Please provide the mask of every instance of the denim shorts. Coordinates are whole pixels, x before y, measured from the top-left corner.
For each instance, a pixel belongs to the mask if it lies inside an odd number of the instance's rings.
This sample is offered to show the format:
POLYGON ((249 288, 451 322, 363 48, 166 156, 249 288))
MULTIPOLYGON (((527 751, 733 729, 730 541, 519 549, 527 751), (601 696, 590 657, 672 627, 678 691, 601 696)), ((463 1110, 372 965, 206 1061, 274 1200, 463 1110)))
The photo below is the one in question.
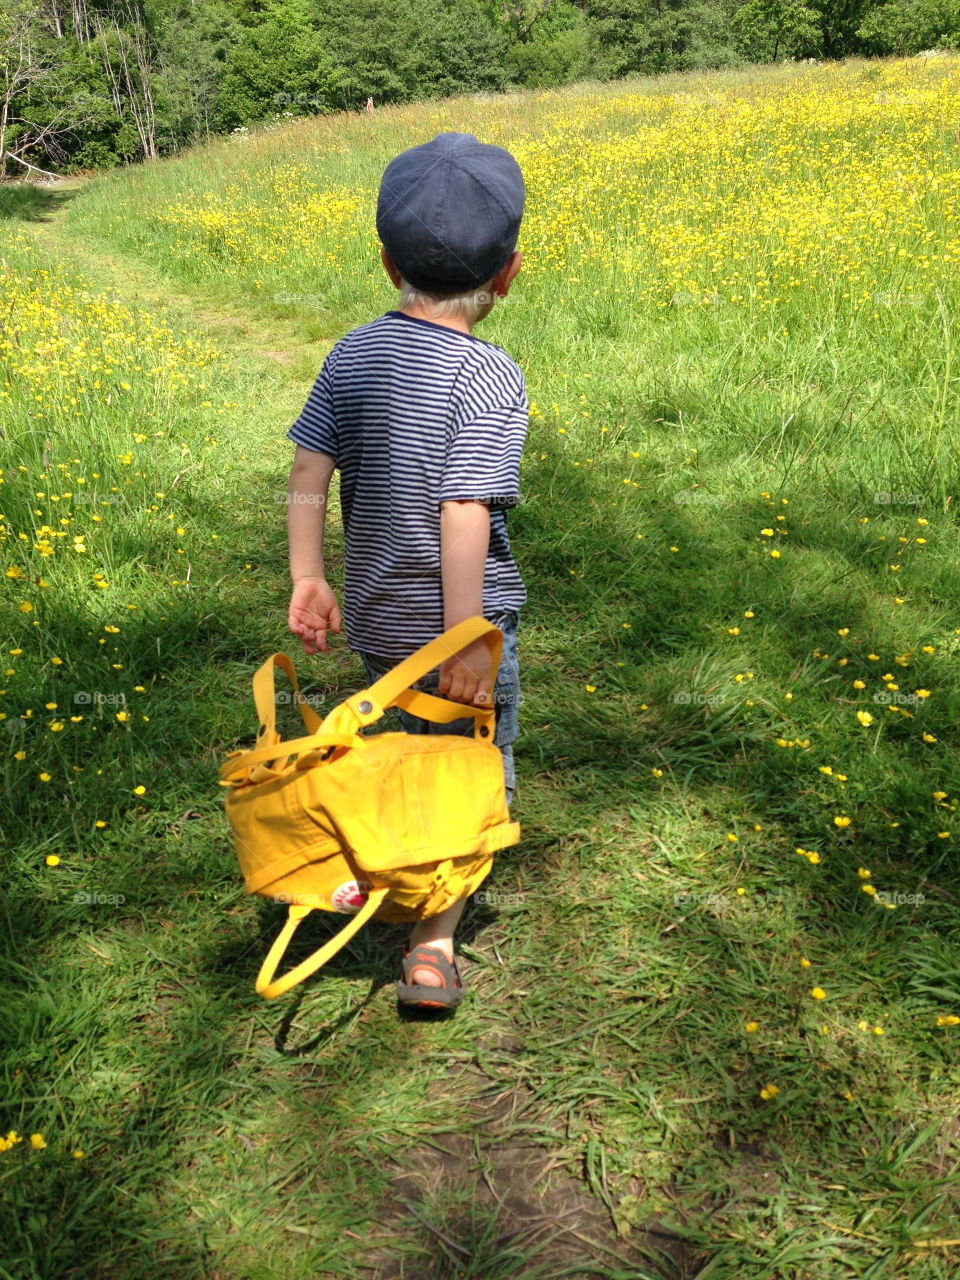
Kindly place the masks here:
MULTIPOLYGON (((520 691, 517 639, 518 613, 512 612, 489 619, 503 632, 503 649, 494 692, 496 723, 494 742, 500 749, 503 761, 507 804, 511 804, 516 788, 513 745, 518 735, 520 691)), ((383 719, 388 723, 395 714, 399 719, 401 728, 410 733, 473 735, 474 725, 472 718, 462 718, 446 724, 440 724, 414 715, 400 708, 391 708, 383 719)), ((369 680, 373 682, 396 666, 399 660, 360 652, 369 680)), ((412 687, 419 691, 436 694, 439 682, 439 667, 416 682, 412 687)))

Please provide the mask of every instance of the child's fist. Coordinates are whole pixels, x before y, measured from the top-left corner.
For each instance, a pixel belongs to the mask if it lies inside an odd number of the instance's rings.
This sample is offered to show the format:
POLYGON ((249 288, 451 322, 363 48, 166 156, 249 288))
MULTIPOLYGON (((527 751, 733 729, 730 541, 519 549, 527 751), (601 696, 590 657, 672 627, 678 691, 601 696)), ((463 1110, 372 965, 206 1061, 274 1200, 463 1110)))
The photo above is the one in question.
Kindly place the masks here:
POLYGON ((294 587, 289 608, 288 623, 290 630, 301 638, 307 653, 311 655, 327 649, 327 631, 339 633, 341 629, 341 614, 333 591, 324 578, 304 578, 297 582, 294 587))
POLYGON ((441 664, 438 692, 449 699, 488 708, 492 705, 490 682, 491 660, 489 648, 479 639, 441 664))

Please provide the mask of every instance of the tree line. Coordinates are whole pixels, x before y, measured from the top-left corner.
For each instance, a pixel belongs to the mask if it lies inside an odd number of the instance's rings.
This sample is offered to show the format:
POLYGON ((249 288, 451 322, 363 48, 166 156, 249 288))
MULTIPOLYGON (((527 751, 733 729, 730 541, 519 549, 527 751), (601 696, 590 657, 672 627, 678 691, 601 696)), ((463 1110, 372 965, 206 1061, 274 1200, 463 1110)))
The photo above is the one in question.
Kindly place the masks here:
POLYGON ((156 157, 218 134, 276 118, 362 108, 469 92, 500 92, 513 87, 556 87, 573 81, 736 66, 787 59, 913 54, 931 48, 960 48, 960 0, 4 0, 0 15, 0 178, 108 167, 156 157))

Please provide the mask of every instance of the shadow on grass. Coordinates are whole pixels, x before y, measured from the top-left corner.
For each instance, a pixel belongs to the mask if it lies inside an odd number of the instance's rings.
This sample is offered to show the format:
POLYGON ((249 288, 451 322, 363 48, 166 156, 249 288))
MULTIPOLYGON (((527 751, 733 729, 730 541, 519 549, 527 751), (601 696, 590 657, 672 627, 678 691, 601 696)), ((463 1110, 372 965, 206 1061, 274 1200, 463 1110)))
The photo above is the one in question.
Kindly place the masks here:
MULTIPOLYGON (((738 553, 731 524, 749 547, 772 514, 760 498, 742 496, 736 514, 716 529, 690 506, 666 502, 653 513, 661 545, 639 553, 620 521, 601 505, 585 471, 574 472, 564 488, 568 506, 529 501, 512 518, 511 535, 522 562, 532 565, 531 601, 519 631, 525 705, 521 717, 519 811, 530 872, 561 877, 593 863, 579 861, 598 823, 655 799, 650 760, 679 777, 694 808, 717 798, 795 826, 800 815, 813 832, 824 825, 822 800, 801 795, 806 776, 792 755, 771 745, 771 721, 748 723, 746 706, 676 701, 677 691, 728 689, 731 669, 713 656, 722 643, 708 618, 725 630, 751 604, 767 626, 765 650, 780 682, 820 683, 834 706, 842 698, 857 655, 843 677, 810 655, 844 624, 860 624, 857 575, 873 567, 861 544, 826 523, 819 530, 791 517, 790 547, 833 560, 810 580, 803 561, 783 560, 772 577, 767 563, 738 553), (525 819, 524 765, 535 785, 560 797, 551 805, 535 794, 525 819), (613 654, 634 666, 640 684, 614 685, 613 654), (639 704, 646 686, 654 713, 642 719, 639 704), (683 548, 683 561, 671 561, 668 544, 683 548)), ((135 658, 126 676, 146 683, 163 676, 183 693, 159 750, 139 738, 123 739, 135 777, 168 781, 172 769, 188 803, 200 791, 216 796, 215 762, 254 738, 247 680, 236 690, 237 706, 209 705, 194 672, 199 652, 213 675, 252 670, 276 646, 283 619, 279 600, 273 618, 238 605, 201 616, 186 598, 168 606, 165 621, 143 612, 125 621, 125 641, 135 658)), ((375 998, 397 975, 405 928, 372 925, 276 1013, 275 1051, 321 1089, 322 1114, 314 1097, 288 1099, 293 1118, 319 1139, 330 1117, 351 1112, 357 1093, 392 1084, 397 1057, 417 1051, 420 1028, 373 1010, 375 998), (304 1000, 328 978, 369 982, 364 999, 298 1043, 291 1043, 304 1000), (359 1019, 373 1046, 366 1058, 353 1052, 347 1031, 359 1019)), ((158 1100, 143 1102, 116 1135, 147 1158, 176 1120, 176 1101, 209 1078, 212 1063, 228 1078, 240 1056, 228 1011, 243 1010, 262 958, 279 927, 280 913, 263 903, 251 938, 248 920, 238 921, 226 938, 212 934, 190 960, 189 981, 200 1012, 172 1015, 162 1046, 171 1053, 158 1100)), ((175 811, 127 818, 126 841, 97 855, 122 892, 142 881, 148 865, 159 913, 180 920, 185 897, 240 879, 221 812, 222 844, 203 862, 179 853, 168 868, 144 857, 153 825, 173 822, 175 811)), ((564 970, 562 951, 554 983, 543 988, 558 1005, 543 1010, 540 1040, 601 1005, 629 1038, 646 978, 617 978, 631 997, 620 1006, 586 969, 564 970)), ((81 934, 78 918, 47 908, 26 875, 22 895, 31 905, 9 911, 15 985, 30 984, 30 967, 55 941, 81 934)), ((944 866, 946 846, 875 828, 868 847, 852 841, 837 845, 851 866, 862 856, 896 862, 902 873, 927 880, 944 866)), ((674 927, 671 943, 689 964, 684 994, 710 1005, 712 979, 701 954, 722 954, 748 941, 714 922, 696 944, 674 927)), ((507 1246, 491 1215, 459 1220, 459 1250, 429 1228, 437 1244, 435 1265, 454 1267, 485 1257, 507 1246)), ((709 1024, 700 1050, 727 1073, 724 1121, 741 1133, 761 1135, 769 1114, 738 1093, 731 1044, 711 1041, 709 1024)), ((843 907, 844 887, 826 871, 820 882, 824 946, 865 948, 861 917, 843 907)), ((301 928, 288 962, 297 963, 339 929, 343 920, 317 913, 301 928)), ((81 655, 92 645, 82 616, 46 618, 66 654, 81 655)), ((332 701, 355 691, 362 682, 360 663, 342 650, 323 670, 348 682, 332 701)), ((862 625, 884 654, 903 645, 892 622, 872 619, 862 625)), ((607 1086, 583 1064, 583 1081, 569 1083, 574 1105, 586 1105, 607 1086)), ((681 1036, 662 1039, 661 1058, 680 1074, 689 1063, 681 1036)), ((459 939, 473 942, 496 917, 468 909, 459 939)), ((81 792, 76 797, 75 832, 89 830, 99 811, 81 792)), ((948 699, 923 722, 945 736, 952 719, 948 699)), ((253 511, 235 536, 251 546, 263 530, 253 511)), ((806 864, 795 863, 781 877, 787 886, 805 888, 806 864)), ((715 856, 718 875, 733 876, 737 866, 733 853, 715 856)), ((940 950, 941 989, 954 992, 955 975, 940 950)), ((85 764, 111 765, 111 739, 104 742, 85 764)), ((752 941, 761 947, 771 923, 759 912, 752 941)), ((522 851, 505 851, 500 867, 521 869, 522 851)), ((884 763, 895 772, 901 766, 895 734, 884 763)), ((501 1275, 535 1275, 500 1257, 501 1275)), ((893 797, 899 809, 912 804, 910 786, 893 797)), ((217 1077, 216 1106, 231 1097, 217 1077)), ((664 1275, 693 1275, 684 1261, 664 1275)), ((454 1192, 463 1162, 447 1171, 454 1192)), ((952 868, 944 892, 960 891, 952 868)), ((922 976, 933 986, 938 970, 928 965, 922 976)), ((140 1172, 137 1185, 152 1186, 150 1173, 140 1172)), ((635 938, 650 924, 636 917, 635 938)), ((106 1210, 92 1225, 112 1222, 106 1210)), ((120 1222, 129 1236, 137 1224, 120 1222)))
MULTIPOLYGON (((400 960, 405 951, 412 924, 391 924, 375 920, 367 924, 362 937, 345 946, 320 970, 295 989, 293 1003, 285 1008, 274 1040, 278 1053, 290 1058, 303 1057, 317 1052, 329 1043, 349 1024, 363 1015, 384 987, 392 988, 401 975, 400 960), (293 1045, 289 1043, 290 1032, 299 1017, 303 1000, 326 976, 326 980, 368 978, 371 984, 368 993, 306 1041, 293 1045)), ((306 959, 338 933, 345 921, 344 915, 315 911, 299 928, 284 960, 284 972, 306 959)), ((469 902, 457 933, 458 945, 469 945, 498 918, 495 914, 469 902)), ((258 950, 265 954, 276 935, 284 910, 262 901, 258 913, 258 950)), ((457 1011, 409 1008, 396 1005, 399 1022, 434 1024, 449 1020, 457 1011)), ((249 967, 249 952, 243 947, 242 956, 236 956, 232 949, 221 952, 213 961, 213 967, 234 971, 233 959, 249 967)))
POLYGON ((67 202, 77 194, 79 186, 64 187, 57 185, 20 181, 10 182, 0 182, 0 219, 8 219, 17 221, 44 222, 52 220, 67 202))

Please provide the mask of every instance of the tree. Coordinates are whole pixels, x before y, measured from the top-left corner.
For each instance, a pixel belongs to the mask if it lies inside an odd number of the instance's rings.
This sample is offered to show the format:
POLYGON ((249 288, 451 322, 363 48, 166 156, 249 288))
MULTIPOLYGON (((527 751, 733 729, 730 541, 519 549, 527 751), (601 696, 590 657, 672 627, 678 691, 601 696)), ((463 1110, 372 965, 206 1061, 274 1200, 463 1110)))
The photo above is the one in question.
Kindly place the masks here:
POLYGON ((816 13, 820 32, 820 52, 826 58, 839 58, 862 51, 862 45, 857 35, 858 29, 867 13, 874 6, 874 0, 808 0, 809 7, 816 13))
POLYGON ((25 155, 51 145, 60 135, 69 132, 77 115, 67 103, 50 112, 44 109, 43 101, 64 96, 60 68, 43 29, 43 13, 39 6, 27 0, 7 0, 7 6, 0 14, 0 179, 7 175, 9 161, 28 170, 50 176, 49 172, 27 160, 25 155))
POLYGON ((228 7, 219 0, 207 0, 202 4, 194 4, 187 0, 175 0, 156 13, 154 20, 160 58, 160 70, 154 78, 166 144, 174 148, 183 142, 209 138, 214 129, 220 93, 231 49, 241 37, 241 26, 228 7))
POLYGON ((510 41, 475 0, 461 0, 445 5, 428 0, 423 9, 432 15, 425 32, 426 75, 424 88, 431 95, 441 96, 481 90, 490 92, 503 90, 507 82, 507 58, 510 41))
POLYGON ((324 0, 320 26, 326 45, 343 71, 338 107, 359 107, 369 94, 377 102, 401 102, 482 88, 497 89, 505 84, 506 45, 503 37, 476 0, 324 0))
POLYGON ((808 55, 818 47, 820 32, 818 14, 802 0, 747 0, 732 16, 730 24, 739 45, 749 59, 772 62, 783 56, 798 57, 808 55))
POLYGON ((863 43, 867 53, 876 54, 914 55, 924 50, 934 48, 960 48, 960 0, 894 0, 878 6, 868 13, 856 34, 863 43))
POLYGON ((328 50, 328 43, 313 24, 307 7, 298 0, 280 0, 259 23, 244 28, 227 55, 215 117, 217 128, 234 128, 282 111, 304 115, 334 108, 341 90, 342 70, 328 50))
POLYGON ((157 158, 157 117, 154 96, 154 75, 158 68, 158 61, 150 34, 138 15, 132 11, 127 14, 127 22, 122 26, 106 23, 99 13, 93 14, 93 24, 104 71, 118 117, 128 115, 137 133, 142 159, 157 158))
POLYGON ((523 85, 546 88, 565 84, 589 74, 591 67, 591 46, 588 19, 584 13, 566 0, 557 0, 549 9, 542 12, 532 33, 524 41, 514 40, 508 46, 505 54, 511 79, 523 85))
POLYGON ((601 78, 637 74, 655 74, 684 69, 688 49, 696 40, 696 25, 703 17, 703 0, 584 0, 584 10, 590 21, 591 34, 597 46, 596 72, 601 78))
POLYGON ((500 21, 512 41, 523 44, 531 39, 534 29, 549 12, 562 4, 564 0, 508 0, 505 4, 491 6, 492 16, 500 21))

